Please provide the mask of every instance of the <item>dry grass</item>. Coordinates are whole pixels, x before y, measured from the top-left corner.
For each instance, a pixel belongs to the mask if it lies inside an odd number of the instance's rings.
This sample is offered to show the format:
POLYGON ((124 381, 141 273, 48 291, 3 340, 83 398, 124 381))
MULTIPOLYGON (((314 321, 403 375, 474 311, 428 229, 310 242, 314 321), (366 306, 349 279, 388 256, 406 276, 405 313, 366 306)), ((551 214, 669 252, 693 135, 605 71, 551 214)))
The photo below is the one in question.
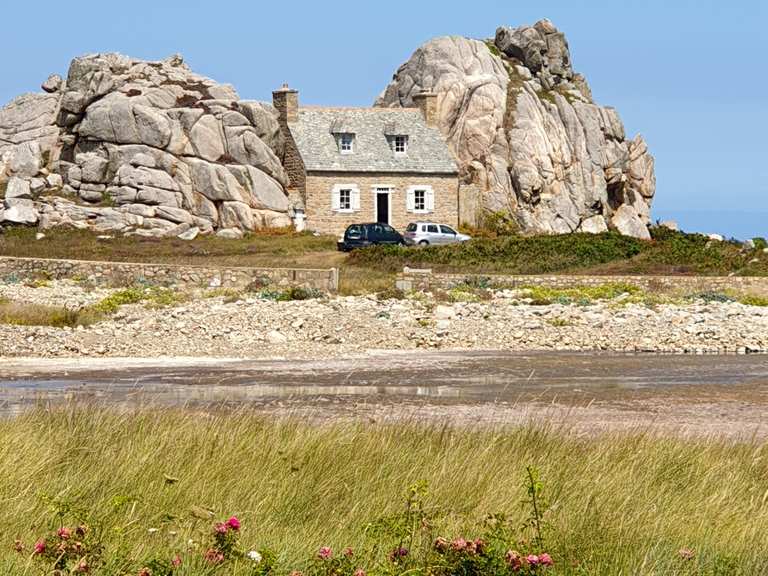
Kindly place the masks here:
POLYGON ((345 255, 336 251, 336 239, 332 237, 293 233, 280 230, 251 234, 240 240, 226 240, 212 236, 200 237, 192 241, 176 239, 156 239, 137 237, 117 237, 105 240, 87 231, 67 229, 54 229, 46 232, 46 238, 35 240, 36 229, 15 228, 4 231, 0 236, 0 255, 46 258, 198 265, 272 267, 322 268, 337 266, 345 260, 345 255))
MULTIPOLYGON (((203 413, 187 411, 145 411, 122 413, 72 407, 51 412, 42 410, 0 422, 0 535, 0 570, 7 574, 26 574, 27 558, 11 551, 14 537, 28 542, 59 523, 50 506, 62 512, 64 522, 86 521, 102 534, 105 556, 132 567, 151 557, 170 557, 177 552, 187 555, 187 540, 209 530, 210 522, 197 520, 190 511, 210 508, 218 519, 235 513, 243 522, 243 544, 248 548, 268 546, 279 553, 279 574, 286 574, 324 544, 362 549, 369 544, 362 528, 370 522, 402 510, 404 491, 422 479, 428 483, 427 507, 435 512, 436 528, 445 535, 476 534, 485 513, 504 512, 517 524, 525 520, 523 477, 527 464, 540 468, 548 508, 545 514, 547 547, 557 560, 552 575, 682 574, 699 575, 764 574, 768 569, 765 536, 768 526, 768 446, 754 442, 734 443, 659 438, 643 433, 582 438, 563 431, 530 426, 514 429, 478 430, 405 424, 345 423, 314 425, 293 421, 271 421, 249 413, 203 413), (684 562, 677 552, 684 547, 695 551, 695 560, 684 562)), ((243 566, 226 574, 250 574, 243 566)), ((183 568, 178 574, 206 574, 183 568)))
POLYGON ((54 307, 36 304, 30 304, 4 301, 0 300, 0 324, 7 324, 25 326, 75 327, 79 325, 87 326, 96 322, 100 319, 101 315, 90 310, 72 310, 60 307, 54 307))

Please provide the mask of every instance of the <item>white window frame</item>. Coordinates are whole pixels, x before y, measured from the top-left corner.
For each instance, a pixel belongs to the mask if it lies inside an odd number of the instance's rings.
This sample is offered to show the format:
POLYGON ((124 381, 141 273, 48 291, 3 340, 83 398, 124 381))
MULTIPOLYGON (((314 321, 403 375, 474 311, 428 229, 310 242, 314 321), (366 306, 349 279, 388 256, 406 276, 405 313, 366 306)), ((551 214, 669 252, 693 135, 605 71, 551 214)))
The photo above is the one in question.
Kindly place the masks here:
POLYGON ((372 185, 373 206, 372 211, 373 217, 373 221, 376 222, 378 218, 378 194, 387 194, 388 198, 388 224, 392 227, 392 211, 394 187, 389 185, 372 185))
POLYGON ((359 187, 354 184, 338 184, 333 186, 331 193, 331 208, 334 213, 346 214, 358 212, 360 211, 360 194, 359 187), (341 208, 341 192, 344 190, 350 190, 350 199, 349 208, 341 208))
POLYGON ((395 135, 393 138, 393 150, 396 155, 406 155, 408 150, 408 146, 409 140, 408 135, 395 135), (398 150, 398 141, 402 141, 402 150, 398 150))
POLYGON ((338 145, 340 153, 344 155, 353 154, 355 146, 355 135, 352 133, 340 133, 338 136, 338 145), (349 147, 347 150, 345 147, 347 138, 349 147))
POLYGON ((406 210, 411 213, 418 214, 429 214, 434 212, 434 189, 430 186, 412 186, 408 188, 406 198, 406 210), (416 209, 416 191, 424 191, 424 209, 416 209))

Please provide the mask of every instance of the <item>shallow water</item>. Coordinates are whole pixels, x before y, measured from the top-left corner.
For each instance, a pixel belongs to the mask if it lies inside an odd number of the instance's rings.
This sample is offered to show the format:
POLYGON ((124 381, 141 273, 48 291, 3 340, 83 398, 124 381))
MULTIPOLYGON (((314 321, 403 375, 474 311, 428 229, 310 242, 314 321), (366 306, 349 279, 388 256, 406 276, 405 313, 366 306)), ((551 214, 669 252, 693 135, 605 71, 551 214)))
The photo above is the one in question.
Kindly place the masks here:
POLYGON ((437 418, 460 422, 508 422, 543 414, 552 419, 570 418, 579 427, 625 427, 629 422, 681 427, 696 433, 762 433, 763 420, 768 421, 768 355, 712 356, 473 352, 424 352, 414 353, 374 353, 362 358, 316 361, 180 359, 132 360, 110 359, 58 360, 6 359, 0 366, 0 414, 13 416, 32 406, 59 404, 76 400, 127 408, 151 406, 218 407, 246 407, 278 414, 296 414, 319 418, 360 417, 386 418, 401 417, 437 418))

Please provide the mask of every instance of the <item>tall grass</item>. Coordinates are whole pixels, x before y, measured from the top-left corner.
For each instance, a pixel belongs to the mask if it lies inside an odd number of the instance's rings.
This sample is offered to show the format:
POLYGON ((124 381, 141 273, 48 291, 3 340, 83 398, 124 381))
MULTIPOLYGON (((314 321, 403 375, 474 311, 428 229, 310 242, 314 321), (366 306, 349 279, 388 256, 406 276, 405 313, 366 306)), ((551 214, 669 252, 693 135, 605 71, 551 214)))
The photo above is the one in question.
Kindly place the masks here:
MULTIPOLYGON (((765 574, 768 570, 768 448, 765 444, 675 440, 643 433, 586 437, 537 426, 492 430, 404 423, 388 425, 358 422, 315 425, 293 420, 273 421, 248 412, 224 413, 143 410, 129 413, 75 407, 48 412, 41 409, 0 423, 0 536, 0 573, 27 574, 28 558, 11 550, 15 537, 28 542, 60 521, 51 510, 61 510, 67 521, 83 520, 102 533, 105 555, 138 562, 148 557, 186 551, 186 543, 211 526, 203 511, 210 510, 219 518, 236 513, 243 523, 243 542, 247 547, 267 546, 277 551, 281 574, 315 553, 320 545, 365 547, 364 525, 402 510, 405 489, 423 479, 428 485, 427 506, 440 511, 437 529, 444 535, 474 534, 486 513, 502 512, 521 525, 526 518, 524 478, 528 464, 539 469, 548 506, 544 515, 546 543, 557 563, 551 574, 765 574), (684 548, 695 551, 694 561, 683 561, 677 551, 684 548)), ((245 567, 226 573, 247 574, 245 567)))

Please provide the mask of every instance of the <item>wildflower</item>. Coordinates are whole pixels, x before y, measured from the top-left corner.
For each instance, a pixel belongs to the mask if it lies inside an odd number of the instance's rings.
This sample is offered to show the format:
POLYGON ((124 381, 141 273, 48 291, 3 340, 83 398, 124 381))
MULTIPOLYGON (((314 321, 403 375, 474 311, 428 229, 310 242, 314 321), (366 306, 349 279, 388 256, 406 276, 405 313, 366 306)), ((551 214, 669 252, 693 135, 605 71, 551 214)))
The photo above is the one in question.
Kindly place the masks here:
POLYGON ((24 545, 22 541, 17 539, 16 539, 14 543, 14 549, 15 551, 20 553, 24 551, 24 545))
POLYGON ((348 547, 344 549, 343 554, 345 557, 350 558, 354 556, 354 553, 352 548, 350 547, 348 547))
POLYGON ((522 561, 520 555, 516 551, 510 550, 506 552, 505 559, 507 563, 513 571, 519 571, 522 567, 522 561))
POLYGON ((148 533, 153 534, 159 531, 157 530, 159 529, 152 527, 148 529, 148 533))
POLYGON ((542 553, 539 557, 539 562, 544 566, 552 566, 555 564, 554 563, 551 557, 548 553, 542 553))
POLYGON ((44 539, 40 539, 35 543, 34 548, 34 554, 39 555, 44 553, 46 549, 46 542, 44 539))
POLYGON ((171 564, 174 568, 178 567, 182 564, 182 560, 180 556, 178 554, 172 559, 171 564))
POLYGON ((71 544, 73 550, 77 553, 81 551, 83 547, 83 543, 79 541, 76 541, 71 544))
POLYGON ((85 535, 88 530, 88 529, 87 525, 83 524, 81 524, 76 528, 75 532, 77 536, 82 537, 85 535))
POLYGON ((678 551, 679 556, 684 560, 688 561, 693 560, 695 556, 695 552, 692 549, 684 548, 678 551))
POLYGON ((534 567, 538 566, 540 562, 540 558, 536 555, 532 554, 526 557, 526 560, 529 565, 534 567))
POLYGON ((399 547, 390 552, 389 557, 390 561, 395 562, 404 557, 408 555, 409 552, 407 548, 399 547))
POLYGON ((70 529, 65 527, 62 527, 58 529, 57 533, 58 537, 62 539, 62 540, 66 540, 70 538, 72 533, 70 529))
POLYGON ((241 524, 238 518, 234 516, 232 516, 227 520, 226 525, 233 530, 237 531, 241 528, 241 524))
POLYGON ((146 567, 144 567, 139 571, 138 576, 152 576, 151 573, 150 569, 146 567))
POLYGON ((261 562, 262 558, 262 556, 259 552, 255 550, 252 550, 247 553, 247 557, 254 562, 257 563, 261 562))
POLYGON ((214 531, 217 533, 222 534, 226 534, 229 528, 227 523, 221 522, 217 522, 214 526, 214 531))
POLYGON ((87 573, 91 570, 86 560, 82 559, 77 565, 74 571, 76 573, 87 573))
POLYGON ((332 549, 329 547, 325 546, 320 548, 318 553, 318 557, 323 560, 327 560, 331 558, 332 556, 332 549))
POLYGON ((464 550, 465 551, 470 555, 474 555, 477 551, 477 547, 475 543, 475 542, 470 540, 465 543, 464 550))
POLYGON ((289 575, 290 576, 304 576, 302 572, 297 570, 293 570, 289 575))
POLYGON ((435 541, 434 545, 435 549, 442 552, 448 549, 449 543, 446 539, 442 537, 438 537, 435 541))
POLYGON ((461 538, 456 538, 451 542, 451 546, 452 550, 459 552, 459 551, 463 551, 466 547, 467 543, 465 539, 461 538))
POLYGON ((211 564, 216 564, 220 563, 224 561, 224 556, 222 552, 216 549, 209 549, 205 552, 204 557, 207 562, 211 564))
POLYGON ((486 542, 481 538, 477 538, 473 543, 475 551, 479 554, 481 554, 485 551, 486 547, 486 542))
POLYGON ((357 569, 353 574, 353 576, 366 576, 366 572, 362 569, 357 569))

